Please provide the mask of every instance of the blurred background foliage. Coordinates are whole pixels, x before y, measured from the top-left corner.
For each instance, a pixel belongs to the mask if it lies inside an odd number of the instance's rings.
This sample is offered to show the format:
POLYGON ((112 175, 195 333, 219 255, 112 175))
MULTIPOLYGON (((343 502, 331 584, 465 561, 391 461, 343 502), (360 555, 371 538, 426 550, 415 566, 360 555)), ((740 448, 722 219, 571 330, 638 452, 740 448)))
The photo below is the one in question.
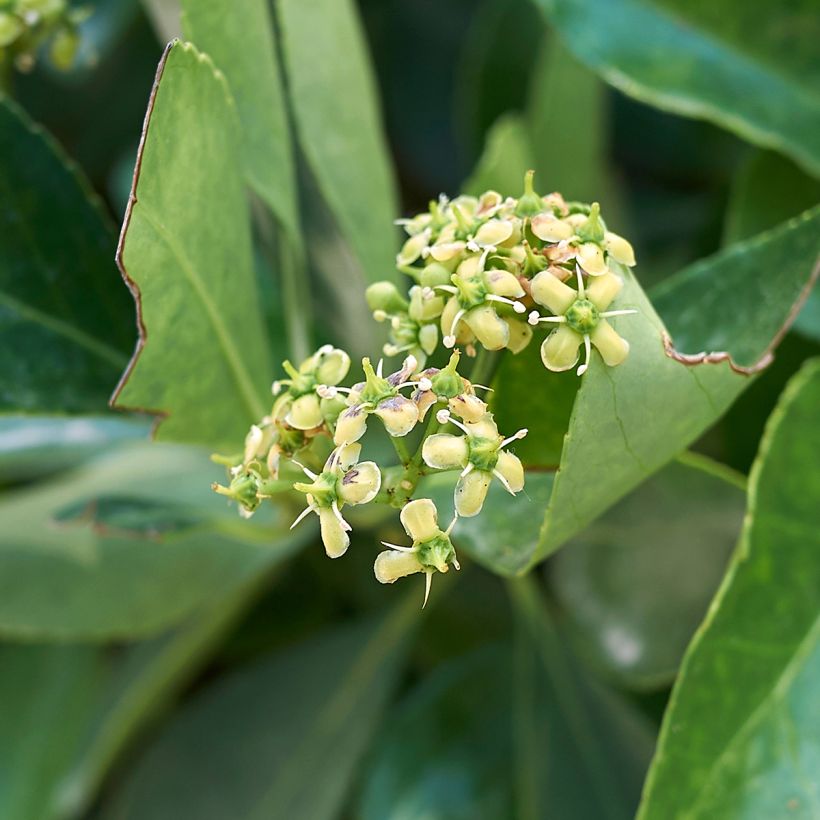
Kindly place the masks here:
MULTIPOLYGON (((46 644, 37 623, 4 622, 10 639, 0 650, 0 814, 9 820, 60 817, 337 817, 386 818, 627 817, 634 813, 658 728, 681 658, 718 585, 741 528, 745 482, 767 421, 785 384, 820 347, 820 317, 814 300, 785 337, 774 362, 685 457, 659 472, 524 581, 506 582, 473 564, 441 586, 426 619, 416 617, 420 590, 381 588, 372 581, 373 533, 390 538, 390 525, 369 521, 343 562, 327 562, 308 534, 281 541, 286 516, 272 513, 239 535, 232 511, 201 504, 197 489, 210 481, 195 457, 144 445, 148 419, 103 414, 101 401, 74 420, 40 415, 6 401, 0 421, 0 504, 10 570, 19 556, 20 574, 0 582, 9 610, 53 592, 47 623, 65 617, 65 641, 83 631, 98 644, 46 644), (137 543, 131 563, 103 562, 67 597, 57 568, 53 579, 25 567, 14 540, 23 535, 47 552, 50 537, 65 540, 90 562, 137 543), (98 624, 97 595, 120 601, 119 615, 98 624), (222 564, 225 543, 242 556, 222 564)), ((533 166, 543 191, 557 189, 571 199, 600 200, 610 228, 630 238, 637 250, 639 281, 648 290, 691 262, 790 218, 820 201, 820 184, 783 155, 763 150, 705 120, 680 117, 622 94, 580 63, 537 5, 521 0, 359 0, 403 215, 421 210, 440 192, 493 188, 518 195, 522 170, 533 166)), ((10 94, 29 117, 50 132, 104 201, 105 221, 119 223, 125 209, 148 93, 165 41, 178 33, 177 8, 160 0, 88 0, 95 12, 82 24, 82 47, 74 70, 58 73, 44 62, 31 73, 14 75, 10 94)), ((304 155, 298 155, 301 220, 313 250, 309 260, 314 338, 324 342, 329 321, 334 340, 362 353, 373 347, 364 300, 335 308, 357 267, 304 155)), ((286 354, 281 289, 260 241, 255 259, 276 359, 286 354)), ((131 305, 124 299, 113 321, 127 342, 135 324, 131 305)), ((110 234, 110 290, 121 300, 125 292, 113 265, 114 233, 110 234)), ((100 397, 115 386, 99 376, 100 397)))

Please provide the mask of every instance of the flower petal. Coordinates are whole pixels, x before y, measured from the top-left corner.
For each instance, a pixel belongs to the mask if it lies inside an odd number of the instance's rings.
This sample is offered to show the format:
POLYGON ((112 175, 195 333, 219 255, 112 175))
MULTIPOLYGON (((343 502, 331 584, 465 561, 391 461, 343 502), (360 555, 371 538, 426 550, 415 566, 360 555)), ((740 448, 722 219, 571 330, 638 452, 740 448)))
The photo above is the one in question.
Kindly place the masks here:
POLYGON ((444 262, 453 259, 462 253, 466 247, 466 243, 462 241, 452 242, 434 245, 430 249, 430 255, 435 261, 444 262))
POLYGON ((608 272, 608 268, 605 262, 603 251, 597 244, 590 242, 585 242, 576 250, 576 259, 585 272, 592 276, 598 276, 608 272))
POLYGON ((498 350, 506 347, 509 341, 509 327, 498 315, 493 307, 486 305, 482 305, 467 312, 464 318, 465 322, 473 332, 482 346, 489 350, 498 350))
POLYGON ((509 328, 510 336, 507 347, 513 354, 517 354, 524 350, 529 344, 533 335, 533 329, 526 321, 512 317, 503 317, 509 328))
POLYGON ((422 450, 422 456, 425 463, 432 468, 446 470, 466 467, 469 452, 469 448, 465 437, 448 434, 435 434, 425 439, 422 450))
POLYGON ((462 517, 471 517, 476 515, 481 511, 493 474, 480 470, 474 470, 459 479, 454 494, 454 503, 457 514, 462 517))
POLYGON ((524 471, 522 463, 518 457, 507 451, 503 450, 499 452, 498 461, 495 468, 505 480, 510 490, 514 494, 523 489, 524 485, 524 471))
POLYGON ((357 443, 347 443, 336 448, 327 459, 325 465, 325 470, 329 470, 335 467, 342 473, 348 470, 358 461, 361 451, 361 445, 357 443))
POLYGON ((481 246, 485 246, 489 245, 496 246, 507 240, 513 233, 514 227, 509 221, 503 220, 491 219, 485 223, 479 228, 474 237, 476 243, 481 246))
POLYGON ((568 370, 575 366, 579 358, 578 349, 583 340, 582 336, 575 331, 565 325, 561 325, 544 340, 541 347, 541 355, 542 361, 547 369, 556 372, 560 372, 568 370))
POLYGON ((486 272, 485 277, 488 288, 493 294, 510 298, 519 298, 524 296, 525 292, 518 278, 513 274, 506 270, 492 269, 486 272))
POLYGON ((350 542, 348 534, 343 527, 341 522, 332 509, 328 508, 320 508, 318 512, 320 520, 321 537, 327 554, 330 558, 339 558, 346 552, 350 542))
POLYGON ((586 289, 586 296, 595 306, 600 311, 605 310, 623 288, 623 280, 618 276, 612 273, 606 273, 604 275, 591 279, 586 289))
POLYGON ((483 418, 488 413, 488 407, 486 403, 474 395, 465 394, 461 394, 449 400, 449 407, 452 413, 466 422, 477 422, 483 418))
MULTIPOLYGON (((438 329, 435 323, 421 325, 418 334, 418 340, 420 348, 428 355, 432 355, 438 344, 438 329)), ((419 367, 424 366, 419 360, 419 367)))
POLYGON ((400 515, 401 522, 409 537, 415 542, 423 542, 437 535, 440 531, 438 525, 437 509, 433 501, 427 498, 421 498, 409 502, 402 509, 400 515))
POLYGON ((543 241, 550 242, 556 242, 570 238, 573 234, 573 228, 569 223, 559 219, 550 213, 542 213, 533 217, 530 223, 530 227, 535 236, 543 241))
POLYGON ((377 557, 374 564, 374 571, 376 579, 383 584, 391 584, 400 578, 425 570, 415 553, 396 550, 387 550, 380 553, 377 557))
POLYGON ((621 236, 608 231, 605 235, 604 246, 608 254, 616 261, 627 266, 631 267, 636 264, 634 250, 629 242, 621 236))
POLYGON ((397 265, 409 265, 416 261, 422 254, 428 243, 430 237, 430 233, 429 229, 425 229, 409 238, 404 244, 396 258, 397 265))
POLYGON ((369 503, 378 493, 381 485, 381 474, 377 465, 371 461, 356 463, 345 473, 339 486, 339 493, 346 503, 353 505, 369 503))
POLYGON ((601 320, 597 327, 590 334, 590 340, 597 349, 605 363, 609 366, 615 366, 621 364, 627 357, 629 350, 629 343, 619 335, 607 320, 601 320))
POLYGON ((531 282, 531 293, 534 300, 539 304, 547 308, 555 314, 563 315, 578 297, 578 292, 558 279, 548 270, 538 272, 531 282))
POLYGON ((374 412, 382 419, 386 430, 392 437, 399 437, 407 435, 417 423, 419 418, 418 406, 412 401, 404 396, 399 395, 384 400, 380 402, 374 412))
POLYGON ((368 413, 365 405, 357 404, 347 409, 339 416, 334 435, 334 443, 338 445, 342 444, 355 442, 363 436, 366 430, 367 418, 368 413))
POLYGON ((289 425, 297 429, 306 430, 320 426, 324 420, 322 415, 319 397, 314 393, 310 393, 299 397, 294 400, 287 415, 286 414, 285 420, 289 425))
POLYGON ((344 379, 348 372, 351 363, 349 355, 343 350, 336 348, 332 348, 326 351, 321 351, 317 358, 315 373, 315 377, 318 383, 329 385, 337 385, 344 379))

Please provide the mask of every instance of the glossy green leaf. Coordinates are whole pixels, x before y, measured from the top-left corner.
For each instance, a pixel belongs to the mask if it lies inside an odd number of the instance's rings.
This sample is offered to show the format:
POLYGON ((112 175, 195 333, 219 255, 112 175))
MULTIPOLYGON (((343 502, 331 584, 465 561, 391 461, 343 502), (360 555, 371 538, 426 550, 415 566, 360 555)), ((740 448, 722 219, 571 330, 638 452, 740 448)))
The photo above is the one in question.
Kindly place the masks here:
POLYGON ((621 91, 640 100, 678 114, 707 119, 759 145, 787 153, 809 171, 820 175, 820 75, 815 57, 817 14, 813 0, 774 5, 761 1, 717 3, 702 0, 562 0, 536 0, 574 54, 621 91))
POLYGON ((726 578, 686 656, 669 705, 639 814, 642 820, 675 817, 700 818, 733 817, 743 818, 812 817, 817 816, 820 763, 820 713, 816 707, 820 678, 820 514, 816 503, 820 489, 820 430, 816 422, 820 402, 820 362, 813 360, 791 381, 769 423, 750 478, 749 505, 741 539, 726 578))
POLYGON ((145 420, 106 416, 63 417, 53 416, 15 416, 0 416, 0 483, 12 483, 31 480, 75 466, 80 462, 124 441, 148 438, 151 425, 145 420))
MULTIPOLYGON (((771 152, 758 151, 752 154, 736 176, 727 210, 724 239, 727 243, 748 238, 777 224, 820 202, 820 181, 809 177, 787 159, 771 152)), ((794 322, 794 329, 814 340, 820 341, 820 290, 815 286, 794 322)))
POLYGON ((515 647, 488 648, 442 663, 394 709, 371 756, 372 764, 365 781, 362 799, 356 816, 366 820, 399 817, 456 820, 475 818, 598 817, 629 818, 634 810, 651 746, 651 734, 633 709, 589 678, 565 649, 537 601, 523 593, 534 608, 521 618, 515 647))
POLYGON ((0 98, 0 329, 0 411, 89 413, 102 411, 134 344, 133 306, 113 263, 115 238, 100 203, 76 167, 68 161, 53 139, 33 124, 19 108, 5 98, 0 98))
POLYGON ((682 462, 672 462, 601 517, 557 554, 550 568, 551 583, 583 650, 601 667, 627 685, 642 688, 658 686, 672 681, 684 652, 722 578, 731 551, 738 537, 745 507, 742 478, 701 457, 689 456, 682 462))
POLYGON ((0 649, 0 761, 0 815, 6 820, 48 820, 54 817, 51 802, 61 774, 78 746, 103 679, 105 668, 102 652, 91 647, 3 645, 0 649))
POLYGON ((289 556, 313 531, 287 533, 284 512, 272 507, 249 522, 240 520, 235 510, 209 489, 210 481, 224 479, 224 471, 209 463, 206 451, 182 445, 141 444, 124 447, 48 483, 5 493, 0 509, 0 632, 30 639, 94 640, 145 637, 180 621, 226 589, 289 556))
POLYGON ((395 683, 410 634, 420 615, 416 595, 404 600, 381 622, 342 628, 258 662, 212 685, 187 705, 139 762, 102 816, 122 818, 226 818, 330 818, 338 816, 356 768, 395 683))
MULTIPOLYGON (((368 56, 366 44, 353 0, 279 0, 276 6, 289 89, 300 145, 317 184, 342 232, 363 268, 363 283, 395 277, 396 231, 392 225, 397 209, 395 186, 381 123, 377 91, 368 56)), ((346 284, 354 293, 360 285, 349 279, 346 284)))
POLYGON ((140 309, 141 344, 118 390, 115 401, 119 407, 145 409, 165 416, 156 431, 160 439, 194 442, 235 450, 247 431, 248 423, 264 415, 271 372, 252 265, 249 220, 240 164, 240 135, 236 110, 223 79, 193 46, 175 42, 165 52, 149 107, 131 201, 126 217, 119 256, 120 266, 132 285, 140 309))
POLYGON ((242 127, 244 160, 249 184, 264 199, 291 236, 297 235, 298 215, 293 154, 281 76, 276 57, 272 20, 267 0, 185 0, 182 5, 182 26, 185 37, 210 56, 218 68, 224 73, 236 102, 242 127))

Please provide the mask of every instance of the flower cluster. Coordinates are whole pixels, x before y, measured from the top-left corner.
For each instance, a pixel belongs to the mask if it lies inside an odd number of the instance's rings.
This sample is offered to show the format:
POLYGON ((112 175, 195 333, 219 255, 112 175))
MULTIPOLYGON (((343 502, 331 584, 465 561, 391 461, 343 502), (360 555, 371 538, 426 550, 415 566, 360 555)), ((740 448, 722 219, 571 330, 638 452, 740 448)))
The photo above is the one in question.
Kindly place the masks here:
MULTIPOLYGON (((544 324, 553 329, 541 342, 541 359, 548 370, 565 371, 577 366, 581 347, 586 353, 577 375, 587 372, 593 347, 607 366, 616 366, 626 359, 630 347, 607 320, 636 311, 610 308, 624 285, 623 267, 636 264, 630 243, 606 229, 597 204, 567 203, 557 192, 543 197, 534 192, 531 171, 520 199, 506 198, 491 190, 480 197, 439 198, 422 214, 401 222, 409 236, 397 257, 397 268, 414 279, 405 297, 392 282, 377 282, 365 294, 376 321, 388 323, 390 340, 384 347, 385 356, 404 354, 400 368, 385 375, 383 360, 362 359, 362 380, 343 387, 352 362, 346 352, 326 344, 297 367, 285 360, 283 378, 273 383, 272 411, 249 429, 242 454, 215 458, 229 467, 230 484, 213 488, 239 503, 241 514, 250 517, 263 501, 279 493, 296 491, 306 504, 292 526, 313 514, 318 517, 323 544, 330 558, 342 557, 350 545, 351 526, 342 514, 345 507, 381 502, 400 509, 400 519, 412 546, 386 542, 373 567, 377 580, 385 584, 415 573, 425 574, 425 603, 434 573, 459 567, 451 537, 459 519, 479 515, 493 481, 513 496, 523 489, 526 475, 521 460, 508 448, 527 434, 527 429, 503 436, 482 391, 491 389, 462 376, 462 349, 470 359, 482 351, 522 351, 544 324), (437 510, 431 498, 414 498, 426 474, 456 471, 451 522, 444 531, 439 527, 437 510), (365 434, 374 426, 386 431, 400 462, 384 466, 360 459, 365 434), (442 367, 428 363, 443 349, 451 351, 442 367)), ((469 372, 491 379, 488 352, 469 372)))
POLYGON ((48 44, 48 55, 52 65, 61 70, 68 70, 74 62, 79 45, 78 25, 88 16, 88 9, 70 7, 67 0, 0 0, 0 66, 7 56, 20 71, 28 71, 34 66, 37 52, 42 45, 48 44))
MULTIPOLYGON (((624 283, 618 270, 635 265, 633 248, 625 239, 607 230, 597 203, 566 202, 558 192, 543 197, 534 192, 532 171, 527 173, 522 197, 515 199, 490 190, 479 197, 461 196, 451 201, 443 196, 430 203, 429 210, 410 219, 398 220, 409 236, 397 256, 397 268, 414 279, 406 299, 391 282, 377 282, 367 290, 367 301, 377 321, 389 321, 390 341, 383 347, 386 356, 409 352, 422 362, 435 351, 440 336, 444 347, 462 346, 469 355, 476 355, 476 344, 489 351, 507 349, 517 354, 531 343, 534 326, 551 321, 567 326, 555 329, 549 343, 541 345, 544 366, 555 371, 570 369, 568 350, 575 339, 586 346, 587 358, 578 375, 588 369, 590 345, 594 345, 610 367, 624 360, 628 347, 601 314, 618 293, 615 282, 624 283), (550 278, 561 284, 571 279, 579 284, 570 303, 565 298, 549 298, 554 290, 550 278), (584 286, 600 277, 607 278, 607 286, 584 286), (540 316, 535 306, 551 310, 555 316, 540 316), (521 314, 530 313, 529 323, 521 314)), ((630 311, 610 311, 608 316, 623 315, 630 311)))

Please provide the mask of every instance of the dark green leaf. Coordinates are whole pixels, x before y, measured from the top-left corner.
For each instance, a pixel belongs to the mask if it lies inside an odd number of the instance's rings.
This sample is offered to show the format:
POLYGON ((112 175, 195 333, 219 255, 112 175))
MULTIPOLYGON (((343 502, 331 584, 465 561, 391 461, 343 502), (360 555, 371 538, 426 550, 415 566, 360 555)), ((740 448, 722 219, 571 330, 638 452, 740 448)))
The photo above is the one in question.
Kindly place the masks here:
POLYGON ((584 650, 599 664, 628 685, 643 688, 669 683, 674 677, 678 664, 723 575, 729 555, 737 539, 746 503, 741 478, 701 457, 687 456, 684 462, 672 462, 600 518, 554 557, 550 578, 584 650))
POLYGON ((0 411, 95 413, 104 408, 134 342, 133 309, 113 262, 115 241, 110 225, 90 187, 50 137, 37 127, 9 100, 0 98, 0 277, 0 348, 4 352, 0 369, 0 411))
POLYGON ((262 416, 271 372, 253 273, 249 221, 240 164, 240 139, 237 115, 223 78, 216 73, 208 58, 201 55, 190 44, 172 43, 162 60, 148 112, 133 191, 118 258, 139 302, 142 334, 139 349, 117 392, 116 401, 120 407, 145 409, 166 415, 158 429, 158 438, 236 449, 251 422, 262 416))
POLYGON ((342 629, 258 662, 211 686, 183 710, 137 765, 119 793, 115 794, 104 817, 130 818, 227 818, 310 818, 314 820, 337 817, 353 775, 393 687, 412 630, 420 615, 416 595, 408 598, 381 622, 342 629))
POLYGON ((705 0, 572 0, 536 0, 571 50, 608 82, 633 97, 674 113, 708 119, 759 145, 787 153, 813 174, 820 174, 820 76, 815 55, 820 18, 813 0, 775 5, 763 1, 716 3, 705 0))
POLYGON ((249 183, 271 208, 292 237, 298 233, 298 222, 293 155, 282 83, 276 57, 271 16, 267 0, 183 0, 182 26, 185 36, 211 57, 219 69, 224 73, 236 102, 243 133, 243 155, 249 183))
POLYGON ((465 820, 472 818, 604 817, 616 818, 632 816, 649 753, 652 738, 642 720, 626 704, 593 682, 565 650, 536 600, 533 611, 522 617, 515 648, 486 649, 443 663, 394 710, 374 751, 358 814, 363 820, 380 820, 387 817, 422 817, 432 820, 465 820))
POLYGON ((396 232, 392 225, 397 208, 393 177, 382 128, 376 87, 356 10, 351 0, 279 0, 276 6, 291 99, 301 147, 322 194, 363 269, 364 276, 360 283, 347 279, 346 286, 354 293, 362 284, 395 276, 396 232))
POLYGON ((749 505, 741 539, 726 578, 686 656, 670 702, 639 815, 642 820, 673 817, 702 818, 731 817, 760 818, 816 816, 818 807, 818 741, 820 729, 817 695, 820 680, 820 517, 816 500, 820 494, 820 429, 816 422, 820 402, 820 361, 814 359, 790 383, 769 423, 750 480, 749 505))

